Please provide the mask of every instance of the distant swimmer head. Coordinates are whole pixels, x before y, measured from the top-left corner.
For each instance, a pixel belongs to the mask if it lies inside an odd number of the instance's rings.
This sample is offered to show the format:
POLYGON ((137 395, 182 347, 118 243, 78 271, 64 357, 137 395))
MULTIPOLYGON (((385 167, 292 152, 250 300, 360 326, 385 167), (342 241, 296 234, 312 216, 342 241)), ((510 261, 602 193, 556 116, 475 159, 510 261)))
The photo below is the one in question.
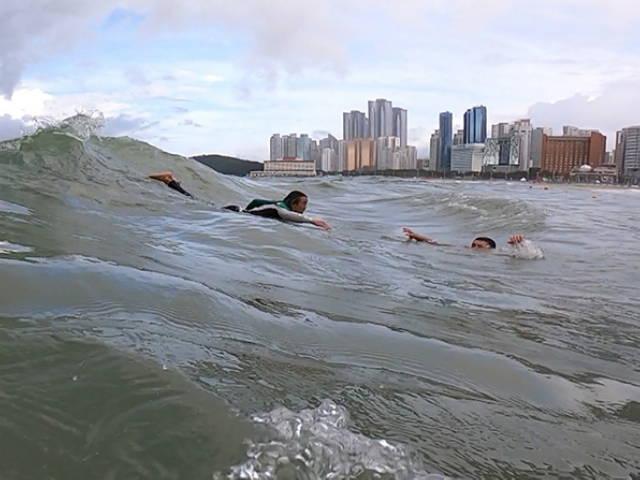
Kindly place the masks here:
POLYGON ((292 211, 299 213, 304 213, 307 207, 308 201, 307 195, 302 192, 298 191, 292 191, 284 198, 283 203, 292 211))
POLYGON ((476 249, 496 249, 496 243, 493 239, 486 237, 477 237, 472 241, 471 248, 476 249))

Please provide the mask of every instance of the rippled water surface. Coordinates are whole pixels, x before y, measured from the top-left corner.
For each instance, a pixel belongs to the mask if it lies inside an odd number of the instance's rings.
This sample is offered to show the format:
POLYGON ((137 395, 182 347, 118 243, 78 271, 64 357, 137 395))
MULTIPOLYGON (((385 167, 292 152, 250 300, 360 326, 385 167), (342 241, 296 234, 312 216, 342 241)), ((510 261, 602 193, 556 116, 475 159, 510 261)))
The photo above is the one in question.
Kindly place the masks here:
POLYGON ((379 478, 629 478, 640 470, 640 190, 553 186, 549 190, 520 183, 468 183, 370 178, 254 181, 223 176, 193 162, 130 139, 81 139, 63 127, 0 145, 0 468, 3 479, 42 479, 379 478), (217 210, 224 203, 243 203, 254 197, 281 197, 294 187, 309 193, 311 213, 326 218, 335 228, 330 232, 217 210), (510 233, 522 233, 544 251, 544 259, 530 260, 508 250, 482 254, 465 248, 475 235, 491 235, 503 245, 510 233), (171 168, 197 199, 192 201, 146 178, 149 173, 171 168), (451 246, 436 247, 402 241, 402 226, 410 226, 451 246))

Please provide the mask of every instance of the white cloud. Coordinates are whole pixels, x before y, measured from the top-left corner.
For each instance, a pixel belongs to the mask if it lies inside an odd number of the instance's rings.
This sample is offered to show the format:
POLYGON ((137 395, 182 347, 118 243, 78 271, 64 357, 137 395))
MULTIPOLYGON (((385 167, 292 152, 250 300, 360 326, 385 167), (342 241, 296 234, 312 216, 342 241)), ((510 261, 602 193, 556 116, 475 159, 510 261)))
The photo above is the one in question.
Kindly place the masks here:
POLYGON ((538 124, 568 123, 610 131, 634 121, 640 73, 639 35, 633 28, 640 19, 640 0, 542 0, 535 2, 508 0, 310 0, 291 3, 287 0, 192 0, 177 7, 172 0, 1 0, 0 5, 0 93, 13 94, 12 100, 0 98, 0 113, 18 121, 25 115, 60 117, 82 111, 101 110, 114 133, 136 134, 179 153, 221 151, 263 160, 269 133, 276 132, 327 130, 340 137, 342 110, 365 109, 368 98, 385 97, 408 109, 412 141, 423 149, 436 122, 438 111, 452 110, 457 124, 463 111, 473 104, 486 103, 491 121, 506 120, 529 113, 538 124), (161 64, 145 64, 145 41, 130 46, 139 57, 114 69, 99 63, 70 75, 44 76, 38 83, 30 76, 18 83, 24 67, 79 44, 89 49, 96 35, 109 35, 95 30, 116 6, 142 14, 137 31, 154 40, 182 33, 193 35, 223 34, 238 53, 231 62, 192 59, 187 48, 182 59, 161 64))
POLYGON ((640 76, 626 80, 607 84, 601 93, 595 96, 590 96, 578 94, 553 102, 540 102, 531 106, 528 113, 531 118, 537 125, 553 127, 557 131, 564 125, 575 125, 584 128, 598 129, 607 135, 609 147, 613 147, 616 131, 624 127, 640 124, 640 114, 635 106, 640 106, 640 76))

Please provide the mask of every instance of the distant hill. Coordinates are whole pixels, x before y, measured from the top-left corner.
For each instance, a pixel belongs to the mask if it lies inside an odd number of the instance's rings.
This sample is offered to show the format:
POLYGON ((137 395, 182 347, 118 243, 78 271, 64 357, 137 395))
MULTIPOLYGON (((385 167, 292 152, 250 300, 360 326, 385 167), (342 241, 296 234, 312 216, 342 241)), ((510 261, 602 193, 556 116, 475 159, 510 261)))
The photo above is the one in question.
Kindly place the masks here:
POLYGON ((202 155, 191 157, 195 160, 221 173, 230 175, 241 176, 246 176, 250 171, 263 170, 263 164, 258 162, 250 161, 228 156, 214 154, 209 155, 202 155))

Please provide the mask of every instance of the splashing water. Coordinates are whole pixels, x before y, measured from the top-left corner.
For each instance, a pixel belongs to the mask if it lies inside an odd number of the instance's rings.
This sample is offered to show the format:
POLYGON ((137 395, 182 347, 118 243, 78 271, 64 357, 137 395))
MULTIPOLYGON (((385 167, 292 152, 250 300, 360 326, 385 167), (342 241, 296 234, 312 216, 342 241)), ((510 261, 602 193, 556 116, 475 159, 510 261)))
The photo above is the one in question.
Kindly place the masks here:
POLYGON ((227 478, 217 474, 214 479, 278 479, 297 478, 310 479, 377 478, 443 480, 443 476, 425 473, 420 464, 406 448, 383 440, 374 440, 348 430, 349 416, 347 409, 325 399, 316 409, 306 409, 297 413, 285 408, 278 408, 268 413, 256 415, 252 418, 257 423, 266 425, 276 432, 277 439, 258 443, 251 443, 247 454, 249 458, 246 462, 232 468, 227 478))
POLYGON ((530 240, 526 239, 518 244, 507 247, 505 251, 508 255, 514 258, 526 260, 536 260, 544 258, 544 254, 543 250, 530 240))

